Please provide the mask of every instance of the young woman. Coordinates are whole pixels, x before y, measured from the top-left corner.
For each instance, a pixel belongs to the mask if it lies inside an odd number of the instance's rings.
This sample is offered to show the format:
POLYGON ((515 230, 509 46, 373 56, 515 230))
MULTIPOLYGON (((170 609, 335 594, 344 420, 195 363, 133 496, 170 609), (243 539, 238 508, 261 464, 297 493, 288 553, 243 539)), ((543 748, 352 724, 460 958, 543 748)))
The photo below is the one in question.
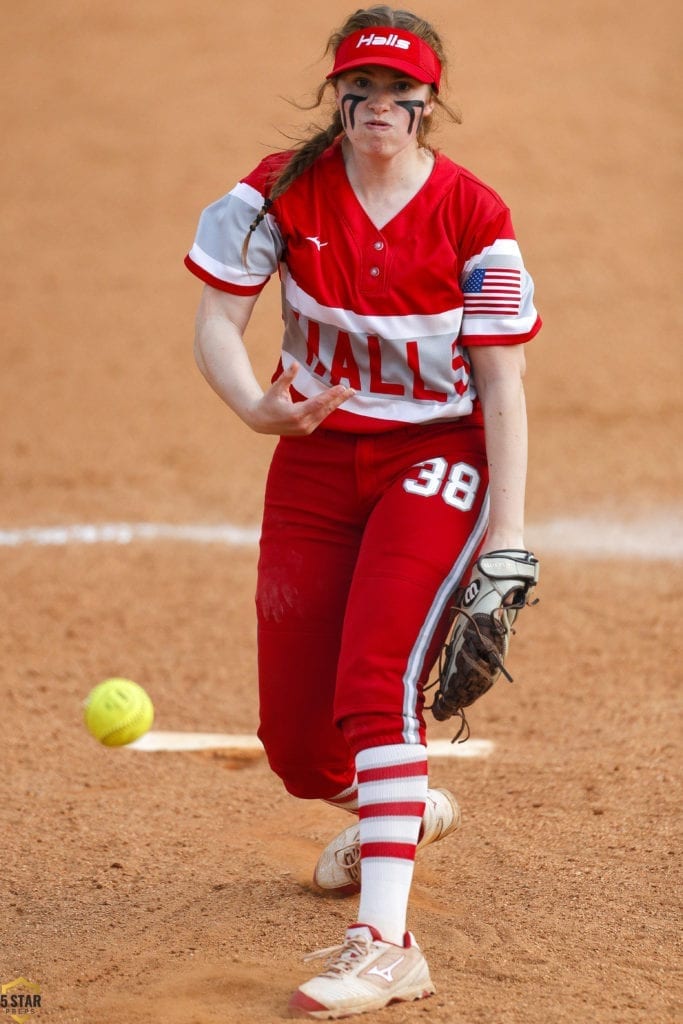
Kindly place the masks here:
POLYGON ((186 265, 205 283, 197 317, 195 354, 201 371, 219 396, 253 431, 280 436, 267 480, 257 590, 261 738, 272 767, 292 795, 331 801, 360 815, 322 854, 314 875, 319 887, 347 893, 361 888, 358 916, 320 974, 296 990, 290 1005, 293 1013, 323 1019, 375 1009, 396 1000, 420 998, 434 991, 424 956, 405 926, 415 850, 457 828, 460 813, 450 793, 428 789, 423 687, 447 633, 451 598, 481 551, 523 548, 526 428, 523 386, 524 345, 540 328, 531 282, 514 237, 509 210, 494 191, 426 143, 437 106, 450 113, 438 94, 445 60, 441 41, 431 25, 412 13, 379 6, 356 12, 329 41, 335 62, 317 98, 330 89, 335 110, 330 126, 291 152, 272 155, 203 213, 186 265), (281 278, 284 327, 279 366, 265 392, 256 380, 243 341, 254 303, 275 271, 281 278))

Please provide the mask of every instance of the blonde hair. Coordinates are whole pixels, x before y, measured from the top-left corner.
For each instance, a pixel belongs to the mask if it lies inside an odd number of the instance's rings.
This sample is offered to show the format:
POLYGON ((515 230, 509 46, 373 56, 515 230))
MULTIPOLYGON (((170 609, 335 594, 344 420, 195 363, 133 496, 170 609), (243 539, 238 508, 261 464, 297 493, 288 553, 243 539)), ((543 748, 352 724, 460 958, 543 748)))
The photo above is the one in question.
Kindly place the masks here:
MULTIPOLYGON (((344 131, 339 110, 335 109, 331 121, 326 128, 311 125, 307 136, 296 143, 291 157, 273 180, 268 197, 249 228, 242 249, 242 261, 246 265, 249 244, 252 234, 263 220, 275 200, 283 194, 299 176, 305 172, 344 131)), ((331 34, 324 53, 334 55, 344 39, 359 30, 374 27, 383 27, 403 29, 421 38, 433 49, 440 61, 444 74, 447 69, 447 61, 442 41, 435 29, 429 22, 406 10, 395 9, 384 5, 378 5, 359 10, 349 17, 341 28, 331 34)), ((420 146, 427 148, 427 137, 433 128, 432 114, 423 118, 417 134, 417 141, 420 146)), ((455 123, 461 123, 461 114, 450 107, 432 90, 432 101, 455 123)), ((313 105, 301 109, 316 109, 321 106, 328 86, 333 86, 333 81, 327 80, 318 87, 313 105)))

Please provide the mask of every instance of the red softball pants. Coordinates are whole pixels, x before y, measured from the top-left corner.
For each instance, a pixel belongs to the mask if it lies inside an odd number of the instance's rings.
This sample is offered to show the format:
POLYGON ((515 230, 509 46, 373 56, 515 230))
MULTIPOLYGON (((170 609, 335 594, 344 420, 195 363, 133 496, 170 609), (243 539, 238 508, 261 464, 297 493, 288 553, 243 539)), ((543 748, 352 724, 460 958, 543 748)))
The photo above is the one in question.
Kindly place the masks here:
POLYGON ((452 594, 466 577, 485 537, 488 518, 488 479, 482 426, 467 420, 443 425, 405 427, 375 435, 353 435, 319 429, 305 438, 282 438, 277 446, 267 480, 257 582, 260 736, 272 768, 290 793, 300 797, 329 799, 353 783, 357 750, 393 743, 425 743, 423 688, 446 637, 452 617, 452 594))

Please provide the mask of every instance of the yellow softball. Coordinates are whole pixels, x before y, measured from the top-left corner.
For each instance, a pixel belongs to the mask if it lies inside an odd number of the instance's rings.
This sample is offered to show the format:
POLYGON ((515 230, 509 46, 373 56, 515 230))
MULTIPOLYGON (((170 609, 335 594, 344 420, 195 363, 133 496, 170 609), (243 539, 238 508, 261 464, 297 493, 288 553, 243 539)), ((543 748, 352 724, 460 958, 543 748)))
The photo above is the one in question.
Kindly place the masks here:
POLYGON ((120 678, 112 678, 102 682, 92 689, 84 704, 84 721, 88 730, 98 741, 107 746, 122 746, 132 742, 140 737, 150 729, 154 718, 154 710, 152 702, 146 691, 139 685, 129 680, 120 678))

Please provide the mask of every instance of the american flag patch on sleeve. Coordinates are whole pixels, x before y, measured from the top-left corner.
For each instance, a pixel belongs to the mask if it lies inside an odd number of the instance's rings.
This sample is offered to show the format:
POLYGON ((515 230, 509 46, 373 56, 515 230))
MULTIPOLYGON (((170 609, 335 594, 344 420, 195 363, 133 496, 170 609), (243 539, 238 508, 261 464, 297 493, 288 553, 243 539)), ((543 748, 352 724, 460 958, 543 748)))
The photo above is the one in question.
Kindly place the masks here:
POLYGON ((486 317, 515 316, 519 314, 521 301, 521 269, 488 267, 471 270, 462 287, 464 299, 464 313, 470 317, 486 317))

